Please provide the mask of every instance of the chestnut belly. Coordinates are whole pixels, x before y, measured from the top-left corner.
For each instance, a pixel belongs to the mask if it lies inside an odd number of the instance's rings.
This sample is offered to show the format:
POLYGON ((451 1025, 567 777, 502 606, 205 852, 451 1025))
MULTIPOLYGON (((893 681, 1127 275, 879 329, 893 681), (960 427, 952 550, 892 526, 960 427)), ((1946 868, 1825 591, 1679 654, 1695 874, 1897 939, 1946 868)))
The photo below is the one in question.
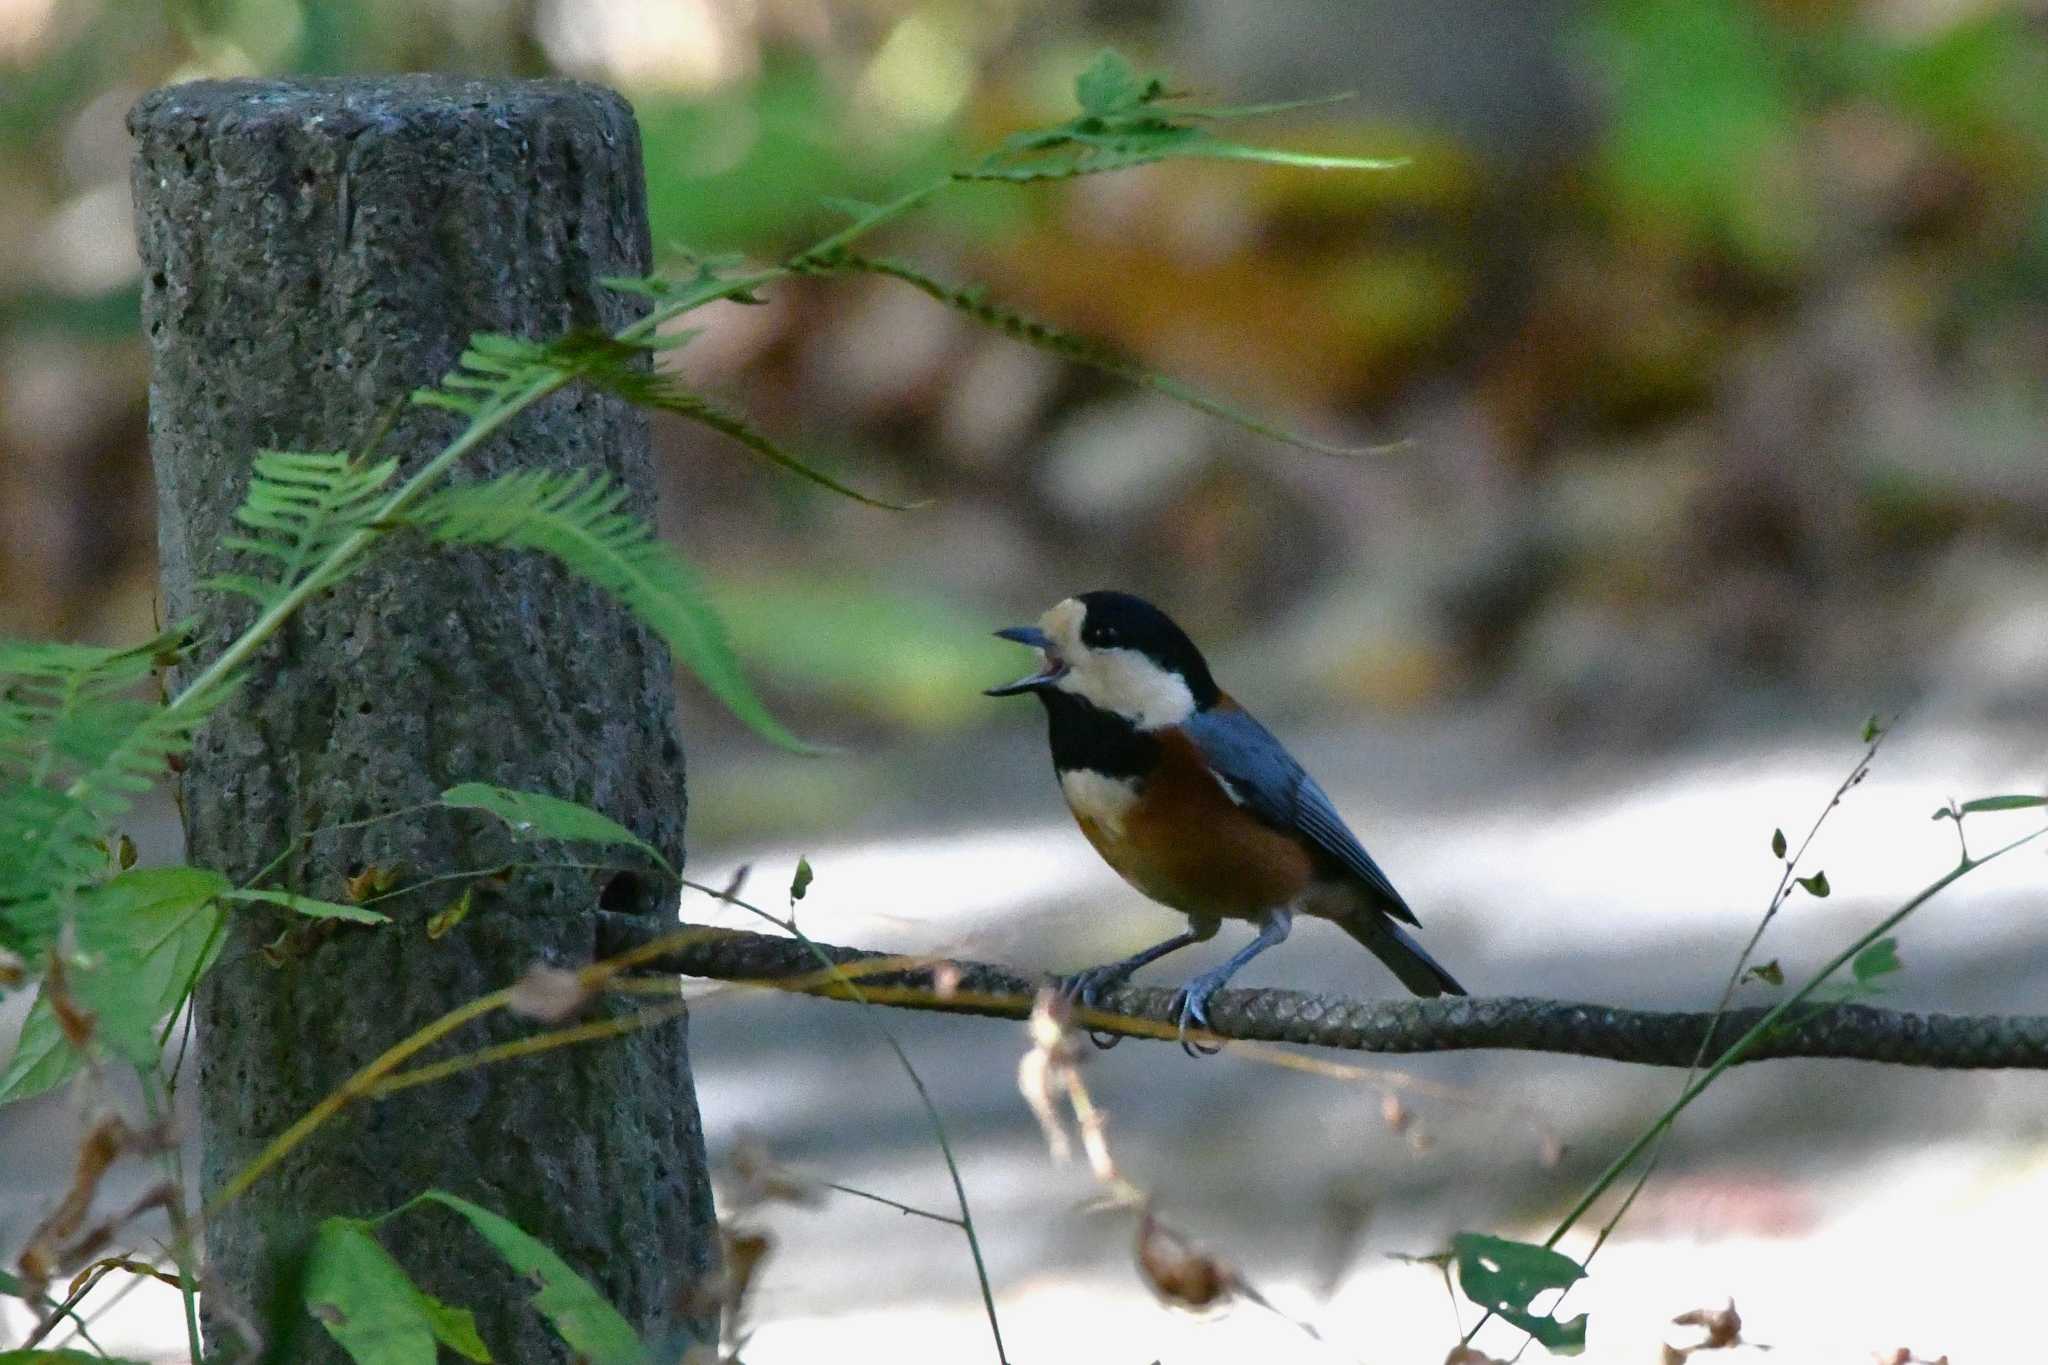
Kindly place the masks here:
POLYGON ((1149 784, 1145 787, 1081 770, 1061 773, 1062 791, 1083 833, 1106 862, 1145 896, 1201 920, 1224 918, 1256 919, 1272 909, 1288 905, 1312 914, 1342 916, 1356 899, 1346 887, 1321 881, 1314 857, 1302 842, 1262 822, 1230 800, 1218 783, 1149 784))

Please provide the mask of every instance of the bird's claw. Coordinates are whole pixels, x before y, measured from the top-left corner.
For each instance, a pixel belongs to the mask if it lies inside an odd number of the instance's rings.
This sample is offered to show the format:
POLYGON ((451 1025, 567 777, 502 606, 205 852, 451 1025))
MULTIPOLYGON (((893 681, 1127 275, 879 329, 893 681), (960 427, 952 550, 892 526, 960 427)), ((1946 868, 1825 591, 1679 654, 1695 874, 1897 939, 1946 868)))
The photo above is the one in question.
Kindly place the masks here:
MULTIPOLYGON (((1063 999, 1084 1008, 1097 1009, 1102 992, 1122 983, 1131 974, 1118 963, 1083 970, 1064 977, 1055 978, 1054 987, 1063 999)), ((1100 1050, 1110 1050, 1122 1040, 1121 1035, 1090 1028, 1087 1032, 1092 1043, 1100 1050)))
POLYGON ((1213 1056, 1222 1050, 1222 1044, 1205 1044, 1189 1037, 1190 1026, 1206 1031, 1212 1029, 1207 1012, 1207 1002, 1222 983, 1198 976, 1176 993, 1170 1008, 1178 1016, 1178 1040, 1184 1052, 1191 1057, 1213 1056))

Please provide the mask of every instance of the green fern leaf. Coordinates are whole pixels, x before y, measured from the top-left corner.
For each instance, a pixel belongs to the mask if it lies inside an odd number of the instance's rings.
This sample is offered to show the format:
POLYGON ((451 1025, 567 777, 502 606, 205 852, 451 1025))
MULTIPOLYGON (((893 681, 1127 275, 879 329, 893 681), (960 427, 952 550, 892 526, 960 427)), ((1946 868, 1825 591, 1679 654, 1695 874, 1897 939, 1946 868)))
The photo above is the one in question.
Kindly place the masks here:
POLYGON ((99 879, 108 869, 103 842, 138 795, 164 776, 171 757, 187 750, 193 730, 225 692, 220 688, 175 712, 134 694, 155 667, 182 648, 182 635, 173 633, 128 649, 114 650, 59 643, 0 643, 0 932, 14 949, 36 948, 43 933, 54 929, 58 909, 81 888, 99 879))
POLYGON ((787 749, 810 750, 769 713, 746 679, 723 628, 692 571, 637 518, 621 510, 629 491, 601 477, 529 470, 483 482, 448 486, 430 495, 404 518, 439 541, 542 551, 618 599, 665 639, 673 653, 732 711, 758 733, 787 749))
POLYGON ((1198 124, 1246 119, 1333 102, 1347 96, 1236 107, 1196 107, 1168 89, 1161 78, 1141 79, 1127 61, 1112 50, 1104 50, 1075 82, 1080 115, 1063 123, 1014 134, 977 165, 955 173, 955 179, 1021 182, 1095 174, 1173 158, 1206 158, 1244 160, 1299 167, 1382 170, 1406 165, 1405 159, 1364 158, 1295 152, 1236 143, 1218 137, 1198 124))
POLYGON ((1115 355, 1096 342, 1052 326, 988 301, 979 288, 954 288, 900 261, 841 253, 817 264, 816 269, 856 271, 886 276, 907 283, 942 304, 1023 343, 1161 393, 1196 410, 1228 422, 1254 434, 1303 449, 1339 457, 1386 453, 1405 443, 1360 447, 1337 446, 1278 426, 1209 395, 1185 383, 1115 355))
MULTIPOLYGON (((718 431, 787 472, 859 502, 892 510, 906 510, 918 504, 898 504, 864 493, 814 467, 744 421, 676 383, 672 377, 650 369, 646 360, 650 352, 680 347, 697 335, 694 331, 634 341, 585 328, 543 344, 498 334, 476 334, 461 359, 462 368, 444 380, 442 390, 427 391, 420 401, 476 415, 479 410, 467 394, 480 392, 491 402, 504 401, 534 383, 550 379, 584 384, 638 406, 669 412, 718 431)), ((609 286, 634 292, 650 292, 655 286, 647 280, 609 279, 609 286)))
POLYGON ((344 539, 369 524, 380 501, 380 492, 398 470, 395 458, 369 465, 345 452, 311 453, 264 451, 255 458, 249 490, 234 519, 254 534, 224 536, 221 547, 246 557, 258 573, 222 573, 204 580, 202 586, 251 598, 264 609, 316 573, 327 554, 344 539))

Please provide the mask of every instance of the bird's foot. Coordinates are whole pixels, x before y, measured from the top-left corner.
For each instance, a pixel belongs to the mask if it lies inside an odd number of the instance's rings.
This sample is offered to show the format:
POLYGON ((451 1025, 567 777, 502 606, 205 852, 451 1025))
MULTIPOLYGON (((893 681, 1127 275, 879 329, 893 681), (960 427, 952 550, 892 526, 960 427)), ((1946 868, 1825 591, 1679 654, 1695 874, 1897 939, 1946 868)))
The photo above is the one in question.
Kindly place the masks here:
MULTIPOLYGON (((1116 962, 1087 969, 1055 979, 1055 988, 1064 999, 1085 1008, 1098 1008, 1102 993, 1124 983, 1135 970, 1129 963, 1116 962)), ((1121 1036, 1092 1029, 1088 1031, 1091 1040, 1099 1050, 1108 1050, 1121 1041, 1121 1036)))
POLYGON ((1179 1042, 1188 1056, 1209 1056, 1221 1051, 1221 1044, 1206 1044, 1189 1037, 1191 1028, 1207 1031, 1212 1028, 1207 1011, 1208 1000, 1225 984, 1229 973, 1209 972, 1190 979, 1175 995, 1171 1008, 1178 1018, 1179 1042))
POLYGON ((1115 962, 1083 970, 1064 977, 1056 978, 1056 987, 1064 997, 1084 1007, 1097 1008, 1103 992, 1123 984, 1133 974, 1133 968, 1127 963, 1115 962))

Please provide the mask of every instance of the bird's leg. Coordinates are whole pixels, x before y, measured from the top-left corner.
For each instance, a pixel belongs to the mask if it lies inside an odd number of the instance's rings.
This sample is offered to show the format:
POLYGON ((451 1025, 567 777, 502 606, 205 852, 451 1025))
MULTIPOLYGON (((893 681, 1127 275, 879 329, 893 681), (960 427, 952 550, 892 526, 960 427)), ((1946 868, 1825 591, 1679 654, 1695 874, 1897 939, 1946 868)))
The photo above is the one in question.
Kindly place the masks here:
POLYGON ((1207 1002, 1233 975, 1258 954, 1284 941, 1291 930, 1292 910, 1284 907, 1268 911, 1254 940, 1215 969, 1192 978, 1179 991, 1174 1002, 1179 1016, 1180 1039, 1183 1049, 1190 1055, 1208 1055, 1220 1049, 1204 1047, 1190 1040, 1187 1035, 1190 1025, 1208 1029, 1207 1002))
MULTIPOLYGON (((1057 986, 1065 997, 1086 1007, 1095 1007, 1102 992, 1122 983, 1142 967, 1186 946, 1207 940, 1216 934, 1219 921, 1193 921, 1187 931, 1118 961, 1084 970, 1059 980, 1057 986)), ((1090 1029, 1089 1037, 1099 1050, 1109 1050, 1122 1040, 1120 1035, 1090 1029)))
POLYGON ((1063 995, 1086 1007, 1095 1007, 1102 992, 1123 983, 1139 969, 1186 946, 1205 941, 1214 936, 1218 928, 1217 921, 1192 923, 1187 931, 1117 961, 1084 970, 1058 980, 1057 985, 1063 995))

